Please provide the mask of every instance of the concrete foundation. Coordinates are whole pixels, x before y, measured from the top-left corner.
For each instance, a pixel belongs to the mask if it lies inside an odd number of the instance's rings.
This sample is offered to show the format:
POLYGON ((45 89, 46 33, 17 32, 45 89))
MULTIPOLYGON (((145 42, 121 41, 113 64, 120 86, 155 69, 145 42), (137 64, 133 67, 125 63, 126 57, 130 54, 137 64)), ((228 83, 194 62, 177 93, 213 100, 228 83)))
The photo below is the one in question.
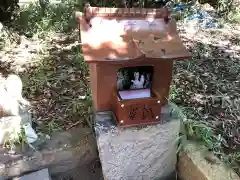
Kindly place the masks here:
POLYGON ((104 179, 107 180, 141 180, 139 179, 148 180, 153 180, 168 179, 169 176, 173 176, 177 161, 177 156, 176 152, 177 146, 177 140, 180 129, 180 120, 170 105, 166 105, 163 109, 160 115, 162 120, 161 124, 144 126, 145 127, 117 128, 111 112, 102 112, 96 113, 95 120, 95 129, 97 140, 97 144, 99 152, 99 156, 101 161, 104 179))

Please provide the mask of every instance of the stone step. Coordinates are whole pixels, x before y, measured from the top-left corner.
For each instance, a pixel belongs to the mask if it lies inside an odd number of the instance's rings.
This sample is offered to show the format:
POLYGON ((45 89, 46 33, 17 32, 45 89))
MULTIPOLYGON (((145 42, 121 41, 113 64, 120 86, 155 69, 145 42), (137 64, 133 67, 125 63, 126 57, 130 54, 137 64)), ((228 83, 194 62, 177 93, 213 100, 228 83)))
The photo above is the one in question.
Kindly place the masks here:
POLYGON ((12 179, 14 180, 51 180, 51 177, 49 175, 48 169, 44 169, 37 171, 23 176, 15 178, 12 179))
POLYGON ((74 128, 66 132, 56 132, 52 134, 50 139, 46 141, 35 146, 36 150, 29 148, 25 147, 24 149, 17 149, 14 155, 10 154, 4 148, 0 148, 0 180, 6 180, 21 176, 29 172, 33 172, 37 171, 41 169, 48 168, 51 177, 60 173, 65 173, 75 168, 86 164, 97 158, 97 152, 96 141, 91 132, 92 131, 90 128, 86 128, 78 127, 79 128, 74 128))

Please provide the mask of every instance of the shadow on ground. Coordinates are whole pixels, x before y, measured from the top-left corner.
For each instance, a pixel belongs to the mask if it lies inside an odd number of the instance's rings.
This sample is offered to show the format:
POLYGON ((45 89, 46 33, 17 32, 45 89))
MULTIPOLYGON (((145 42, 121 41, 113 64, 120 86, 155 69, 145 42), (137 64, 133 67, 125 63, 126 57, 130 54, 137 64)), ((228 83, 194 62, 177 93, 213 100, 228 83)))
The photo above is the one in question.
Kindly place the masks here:
MULTIPOLYGON (((219 141, 215 145, 212 141, 209 145, 210 150, 219 149, 219 142, 229 156, 225 159, 227 163, 234 165, 239 173, 239 160, 238 155, 240 147, 240 125, 239 121, 240 113, 240 83, 239 79, 240 69, 240 52, 239 48, 240 40, 234 37, 238 37, 240 33, 233 30, 223 31, 218 29, 208 30, 203 30, 192 35, 188 34, 187 31, 180 28, 183 41, 193 54, 193 59, 188 61, 181 62, 179 61, 174 63, 173 90, 174 97, 173 97, 172 101, 184 108, 186 114, 189 119, 201 121, 208 126, 213 128, 215 134, 221 137, 219 141)), ((200 132, 199 132, 198 136, 206 136, 200 132)))

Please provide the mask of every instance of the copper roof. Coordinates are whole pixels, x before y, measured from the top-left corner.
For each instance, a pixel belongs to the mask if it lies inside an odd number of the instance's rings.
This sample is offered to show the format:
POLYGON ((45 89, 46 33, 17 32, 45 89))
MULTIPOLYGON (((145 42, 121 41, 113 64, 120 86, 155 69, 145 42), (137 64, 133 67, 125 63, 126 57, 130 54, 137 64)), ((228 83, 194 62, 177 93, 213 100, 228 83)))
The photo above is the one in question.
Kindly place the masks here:
POLYGON ((132 60, 141 57, 145 57, 153 59, 171 59, 175 60, 188 58, 192 56, 183 45, 177 31, 176 23, 175 19, 169 19, 170 13, 167 8, 157 9, 140 9, 132 8, 128 9, 120 8, 103 8, 87 7, 84 13, 77 12, 77 19, 80 26, 81 40, 83 55, 86 62, 100 62, 126 60, 132 60))

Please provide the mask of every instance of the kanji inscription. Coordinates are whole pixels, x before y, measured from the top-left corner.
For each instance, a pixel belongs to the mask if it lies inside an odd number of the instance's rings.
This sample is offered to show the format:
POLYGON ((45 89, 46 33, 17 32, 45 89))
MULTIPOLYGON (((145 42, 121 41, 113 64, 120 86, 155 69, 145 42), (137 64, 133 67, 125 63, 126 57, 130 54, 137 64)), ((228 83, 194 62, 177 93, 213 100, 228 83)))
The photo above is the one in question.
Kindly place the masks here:
POLYGON ((137 114, 139 107, 130 106, 129 117, 130 120, 134 120, 137 116, 137 114))
POLYGON ((152 108, 147 106, 144 104, 142 105, 131 105, 129 109, 129 119, 132 120, 145 120, 152 119, 154 118, 154 114, 152 108))

